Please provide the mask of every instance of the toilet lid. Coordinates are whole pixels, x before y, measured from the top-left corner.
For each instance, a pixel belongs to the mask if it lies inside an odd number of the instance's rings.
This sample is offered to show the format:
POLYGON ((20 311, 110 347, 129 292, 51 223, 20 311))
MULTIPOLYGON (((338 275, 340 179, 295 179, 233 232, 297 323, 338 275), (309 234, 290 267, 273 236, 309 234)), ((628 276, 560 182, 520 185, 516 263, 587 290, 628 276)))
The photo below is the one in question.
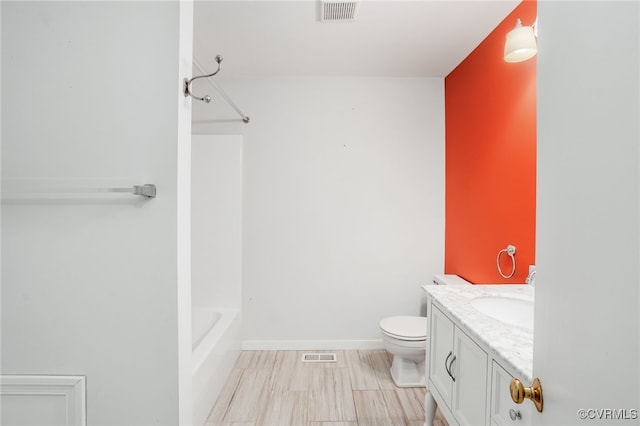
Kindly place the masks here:
POLYGON ((402 340, 426 340, 427 317, 411 316, 395 316, 393 317, 387 317, 380 321, 380 329, 387 334, 402 340))

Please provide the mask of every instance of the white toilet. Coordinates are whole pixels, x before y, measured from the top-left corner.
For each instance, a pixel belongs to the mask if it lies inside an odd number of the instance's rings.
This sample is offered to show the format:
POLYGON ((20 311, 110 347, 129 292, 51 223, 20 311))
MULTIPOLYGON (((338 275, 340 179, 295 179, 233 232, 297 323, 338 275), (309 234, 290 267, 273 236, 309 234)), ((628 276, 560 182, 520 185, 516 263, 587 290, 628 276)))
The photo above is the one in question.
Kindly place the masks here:
POLYGON ((425 372, 427 318, 416 316, 394 316, 382 319, 379 324, 385 348, 393 355, 393 362, 391 368, 391 375, 397 387, 426 387, 425 372))
MULTIPOLYGON (((394 356, 391 371, 392 378, 398 387, 426 387, 425 366, 425 359, 427 347, 426 337, 427 331, 427 318, 416 316, 395 316, 382 319, 379 324, 385 348, 394 356)), ((447 274, 440 274, 433 277, 432 284, 437 285, 469 285, 472 284, 457 275, 447 274)))

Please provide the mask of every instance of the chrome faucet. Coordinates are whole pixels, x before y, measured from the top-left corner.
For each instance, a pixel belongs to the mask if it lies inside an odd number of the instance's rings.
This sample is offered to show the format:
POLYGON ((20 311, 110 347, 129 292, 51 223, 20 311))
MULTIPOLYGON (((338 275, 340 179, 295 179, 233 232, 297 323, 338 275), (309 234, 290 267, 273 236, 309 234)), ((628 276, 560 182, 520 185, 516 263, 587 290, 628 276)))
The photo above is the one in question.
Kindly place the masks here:
POLYGON ((535 278, 536 272, 535 267, 536 266, 533 265, 529 266, 529 273, 526 278, 525 281, 526 284, 530 285, 535 286, 535 278))

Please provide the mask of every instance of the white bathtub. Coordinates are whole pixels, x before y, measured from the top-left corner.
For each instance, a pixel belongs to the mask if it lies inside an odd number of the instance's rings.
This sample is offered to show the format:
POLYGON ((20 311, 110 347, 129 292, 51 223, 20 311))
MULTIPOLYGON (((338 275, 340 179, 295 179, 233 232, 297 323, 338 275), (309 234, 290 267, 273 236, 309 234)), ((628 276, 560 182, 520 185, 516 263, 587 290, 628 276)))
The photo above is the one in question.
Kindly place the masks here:
POLYGON ((240 312, 236 310, 218 310, 199 308, 193 308, 192 315, 192 367, 193 425, 203 425, 215 402, 236 361, 240 351, 240 312))

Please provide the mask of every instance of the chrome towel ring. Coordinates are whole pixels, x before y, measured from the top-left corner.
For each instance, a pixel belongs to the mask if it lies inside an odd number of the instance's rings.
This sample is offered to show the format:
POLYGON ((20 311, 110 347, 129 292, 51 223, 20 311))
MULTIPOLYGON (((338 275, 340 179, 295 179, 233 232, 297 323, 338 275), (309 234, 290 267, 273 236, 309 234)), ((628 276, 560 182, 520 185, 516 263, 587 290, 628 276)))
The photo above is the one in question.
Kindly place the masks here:
POLYGON ((512 277, 515 273, 516 269, 516 262, 515 257, 516 247, 512 245, 508 245, 507 247, 503 249, 498 252, 496 262, 498 271, 502 277, 507 279, 512 277), (504 274, 501 268, 500 263, 500 257, 502 253, 506 253, 511 258, 512 262, 512 270, 510 274, 504 274))

